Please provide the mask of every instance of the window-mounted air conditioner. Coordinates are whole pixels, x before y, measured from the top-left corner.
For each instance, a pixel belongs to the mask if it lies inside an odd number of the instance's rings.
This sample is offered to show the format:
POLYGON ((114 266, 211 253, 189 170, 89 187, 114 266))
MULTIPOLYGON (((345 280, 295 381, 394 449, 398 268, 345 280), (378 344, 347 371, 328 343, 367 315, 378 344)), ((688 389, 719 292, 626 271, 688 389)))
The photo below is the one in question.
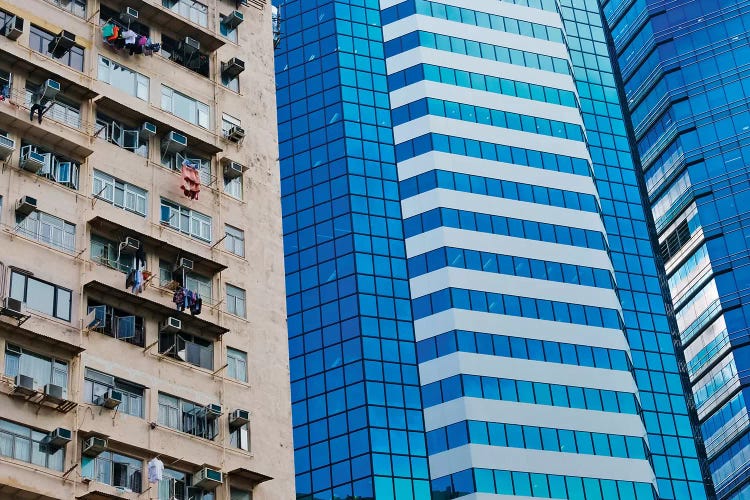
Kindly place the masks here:
POLYGON ((15 392, 20 392, 26 394, 30 394, 35 392, 34 385, 34 379, 29 376, 21 374, 17 374, 14 380, 15 388, 15 392))
POLYGON ((193 481, 192 486, 205 490, 212 490, 222 484, 222 474, 220 471, 206 467, 201 470, 193 476, 193 481))
POLYGON ((210 420, 216 419, 221 416, 222 412, 221 405, 217 404, 210 404, 205 407, 206 418, 210 420))
POLYGON ((170 131, 164 138, 162 142, 162 148, 167 152, 179 152, 184 150, 187 146, 187 138, 186 136, 175 131, 170 131))
POLYGON ((183 269, 189 271, 193 270, 193 262, 191 259, 185 258, 179 258, 177 262, 175 263, 174 270, 178 270, 183 269))
POLYGON ((35 198, 28 196, 22 196, 17 203, 15 209, 16 214, 27 216, 33 212, 37 209, 37 201, 35 198))
POLYGON ((120 20, 125 23, 129 23, 137 21, 139 16, 139 11, 134 8, 130 7, 126 7, 120 14, 120 20))
POLYGON ((52 54, 55 57, 60 57, 66 53, 75 45, 76 41, 75 34, 66 30, 63 30, 48 43, 48 52, 52 54))
POLYGON ((133 253, 139 250, 141 244, 139 240, 133 237, 126 237, 124 241, 120 244, 121 252, 124 253, 133 253))
POLYGON ((61 85, 59 82, 52 79, 47 79, 42 85, 40 89, 43 97, 50 99, 54 99, 61 90, 61 85))
POLYGON ((14 140, 0 134, 0 159, 5 160, 12 154, 15 149, 15 142, 14 140))
POLYGON ((68 429, 60 427, 49 433, 44 439, 44 443, 51 446, 56 447, 62 447, 71 441, 72 437, 72 432, 68 429))
POLYGON ((233 142, 238 142, 245 137, 245 132, 243 128, 235 125, 229 129, 226 133, 226 138, 233 142))
POLYGON ((19 166, 23 169, 33 173, 38 173, 46 167, 47 163, 47 158, 44 154, 34 151, 30 145, 22 147, 19 166))
POLYGON ((244 20, 244 16, 242 12, 235 10, 223 18, 222 23, 228 30, 234 29, 241 24, 244 20))
POLYGON ((237 178, 242 176, 244 171, 244 166, 236 162, 230 161, 225 164, 224 169, 224 177, 231 179, 237 178))
POLYGON ((118 407, 121 403, 123 399, 123 395, 121 391, 116 390, 110 388, 102 395, 98 397, 98 401, 99 405, 105 408, 110 409, 114 409, 118 407))
POLYGON ((180 42, 179 46, 183 53, 187 55, 192 55, 200 50, 200 41, 190 37, 186 37, 180 42))
POLYGON ((59 385, 51 384, 46 384, 44 387, 44 394, 49 397, 53 399, 61 400, 65 399, 65 389, 59 385))
POLYGON ((181 331, 181 320, 177 318, 173 317, 168 317, 165 321, 160 324, 160 333, 175 333, 181 331))
POLYGON ((144 122, 141 126, 139 130, 141 135, 148 137, 152 137, 156 135, 157 129, 156 125, 150 122, 144 122))
POLYGON ((236 77, 245 70, 245 63, 240 59, 235 57, 226 62, 222 62, 221 67, 221 74, 226 78, 231 79, 236 77))
POLYGON ((13 16, 7 20, 3 28, 3 35, 12 40, 17 40, 23 32, 24 26, 24 19, 18 16, 13 16))
POLYGON ((108 441, 103 438, 93 436, 88 438, 83 441, 82 454, 89 457, 96 457, 108 448, 108 441))
POLYGON ((0 314, 12 317, 19 319, 25 316, 25 307, 24 303, 20 300, 14 298, 8 297, 4 297, 2 305, 2 309, 0 309, 0 314))
POLYGON ((248 410, 236 409, 230 414, 228 422, 231 428, 237 428, 249 423, 250 413, 248 410))

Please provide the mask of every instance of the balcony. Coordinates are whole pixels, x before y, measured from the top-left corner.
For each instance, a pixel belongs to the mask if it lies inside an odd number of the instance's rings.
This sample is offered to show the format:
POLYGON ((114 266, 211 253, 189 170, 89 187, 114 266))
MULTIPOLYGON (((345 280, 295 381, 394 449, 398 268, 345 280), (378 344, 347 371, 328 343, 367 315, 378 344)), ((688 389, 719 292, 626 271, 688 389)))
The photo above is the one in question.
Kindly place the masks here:
POLYGON ((32 313, 27 320, 20 326, 12 319, 7 316, 0 316, 0 331, 11 341, 17 338, 33 339, 35 345, 41 350, 48 352, 62 353, 67 357, 75 357, 86 349, 79 344, 78 330, 47 317, 38 316, 32 313), (55 328, 50 328, 50 322, 55 323, 55 328))
POLYGON ((107 5, 121 12, 126 7, 130 7, 139 11, 138 21, 146 25, 164 27, 178 38, 190 37, 199 41, 202 49, 207 51, 212 52, 224 45, 226 41, 215 28, 216 21, 212 20, 210 14, 208 20, 208 27, 204 27, 162 5, 162 0, 108 0, 107 5))

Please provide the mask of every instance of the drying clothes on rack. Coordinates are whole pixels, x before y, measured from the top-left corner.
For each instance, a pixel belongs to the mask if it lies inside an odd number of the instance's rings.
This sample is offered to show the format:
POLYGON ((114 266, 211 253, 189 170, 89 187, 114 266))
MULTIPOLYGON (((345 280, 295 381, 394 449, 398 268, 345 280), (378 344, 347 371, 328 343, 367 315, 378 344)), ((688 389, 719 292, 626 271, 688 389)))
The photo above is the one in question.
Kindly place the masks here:
POLYGON ((176 305, 177 310, 182 311, 189 310, 192 315, 200 315, 202 308, 202 298, 198 293, 183 287, 179 287, 175 292, 172 300, 176 305))
POLYGON ((182 183, 181 187, 186 197, 194 200, 198 200, 198 195, 200 191, 200 173, 196 166, 185 159, 182 163, 181 175, 182 173, 182 183))

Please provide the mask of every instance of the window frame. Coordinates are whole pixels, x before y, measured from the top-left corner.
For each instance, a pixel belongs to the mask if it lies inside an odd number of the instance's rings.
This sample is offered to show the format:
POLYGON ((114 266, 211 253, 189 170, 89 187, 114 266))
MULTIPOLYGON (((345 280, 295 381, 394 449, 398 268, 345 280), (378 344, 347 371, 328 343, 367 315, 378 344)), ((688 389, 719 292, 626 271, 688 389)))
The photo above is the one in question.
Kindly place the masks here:
POLYGON ((191 237, 209 243, 212 241, 213 222, 210 216, 196 211, 170 201, 165 198, 161 198, 160 203, 160 223, 191 237), (165 209, 169 210, 170 216, 165 219, 165 209), (207 232, 207 237, 203 234, 207 232), (195 229, 197 225, 198 230, 195 229))
POLYGON ((92 195, 114 206, 141 216, 146 218, 148 209, 148 191, 135 185, 130 184, 100 170, 94 169, 92 177, 92 195), (118 205, 118 191, 122 193, 122 203, 118 205), (128 201, 129 197, 134 206, 128 206, 128 201), (138 210, 140 204, 142 205, 143 211, 138 210))
POLYGON ((191 97, 164 84, 161 85, 161 109, 188 122, 205 129, 210 129, 211 123, 211 110, 209 105, 191 97), (175 97, 185 100, 191 108, 187 114, 177 112, 175 97), (189 118, 188 115, 194 115, 189 118))
POLYGON ((37 282, 43 285, 52 286, 54 295, 53 304, 51 316, 64 321, 70 322, 72 314, 72 303, 73 301, 72 290, 62 287, 51 282, 39 279, 29 274, 14 269, 11 271, 10 282, 9 295, 13 298, 20 300, 30 309, 38 312, 42 314, 47 315, 44 311, 39 311, 28 306, 28 287, 29 281, 37 282), (67 317, 58 315, 58 303, 60 300, 59 294, 63 292, 68 292, 68 300, 67 317), (23 279, 23 297, 14 296, 15 282, 16 277, 23 279))
POLYGON ((226 286, 227 313, 243 318, 247 318, 247 307, 246 290, 231 284, 227 283, 226 286), (241 301, 241 315, 237 304, 241 301))
POLYGON ((245 231, 225 223, 225 250, 240 257, 245 257, 245 231), (239 247, 239 251, 235 251, 238 249, 239 247))
POLYGON ((227 347, 227 377, 244 383, 248 383, 248 375, 247 352, 236 349, 231 347, 227 347))

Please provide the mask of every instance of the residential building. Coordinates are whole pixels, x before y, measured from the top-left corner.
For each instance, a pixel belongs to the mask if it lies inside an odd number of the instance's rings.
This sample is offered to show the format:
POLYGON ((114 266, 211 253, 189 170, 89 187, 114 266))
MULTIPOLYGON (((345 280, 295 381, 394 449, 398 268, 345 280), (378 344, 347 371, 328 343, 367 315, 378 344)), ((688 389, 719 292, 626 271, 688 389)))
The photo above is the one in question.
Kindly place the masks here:
POLYGON ((276 63, 297 490, 297 498, 600 498, 708 498, 713 493, 705 483, 693 408, 687 405, 684 368, 676 355, 651 239, 597 1, 591 0, 473 0, 286 1, 276 63))
POLYGON ((294 497, 291 419, 274 91, 272 9, 265 1, 203 0, 27 0, 0 2, 0 366, 0 498, 54 500, 88 499, 213 500, 281 499, 294 497))
POLYGON ((747 159, 750 152, 748 110, 749 93, 745 57, 749 55, 747 26, 750 10, 743 2, 682 1, 661 3, 634 1, 604 1, 603 8, 627 106, 633 144, 639 159, 636 169, 646 191, 666 276, 665 284, 669 292, 694 401, 718 499, 741 499, 750 496, 750 469, 747 464, 750 451, 750 420, 746 395, 748 360, 745 351, 748 337, 747 262, 748 251, 746 189, 747 159))

